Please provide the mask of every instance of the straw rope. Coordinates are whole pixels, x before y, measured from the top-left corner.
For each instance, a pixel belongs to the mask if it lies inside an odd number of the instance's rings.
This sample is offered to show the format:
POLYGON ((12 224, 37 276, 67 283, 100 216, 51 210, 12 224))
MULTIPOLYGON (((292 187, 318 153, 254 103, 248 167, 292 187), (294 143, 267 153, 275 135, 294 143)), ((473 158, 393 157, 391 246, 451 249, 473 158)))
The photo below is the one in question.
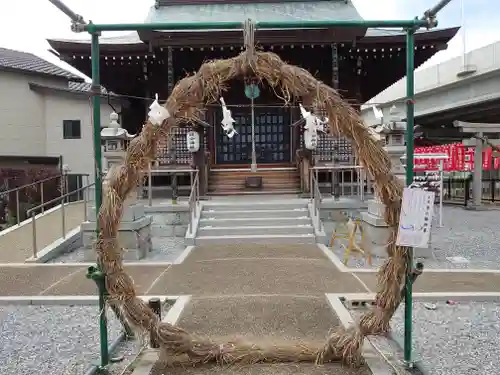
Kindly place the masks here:
MULTIPOLYGON (((400 301, 400 291, 405 272, 406 249, 396 247, 394 241, 390 241, 387 250, 390 257, 379 272, 379 291, 377 295, 377 308, 362 318, 359 325, 348 330, 338 329, 330 335, 324 345, 294 344, 261 346, 243 342, 219 343, 206 338, 199 338, 179 327, 161 321, 136 294, 133 281, 123 268, 122 250, 117 240, 117 234, 125 201, 129 195, 135 192, 141 173, 155 156, 157 142, 167 136, 175 126, 188 122, 195 123, 206 105, 217 101, 229 82, 235 77, 251 75, 266 82, 285 102, 299 100, 327 114, 331 133, 336 134, 340 133, 349 138, 361 163, 375 180, 375 192, 386 206, 385 218, 392 230, 394 238, 400 209, 402 186, 392 173, 389 157, 363 123, 358 113, 332 88, 316 80, 307 70, 284 63, 276 54, 250 49, 231 59, 210 61, 203 64, 197 73, 178 81, 165 105, 172 116, 159 127, 147 122, 138 136, 132 140, 128 148, 124 164, 112 168, 107 175, 107 186, 98 218, 101 231, 95 246, 98 256, 98 260, 106 274, 106 285, 110 297, 131 325, 142 332, 156 332, 161 347, 162 359, 166 361, 180 357, 192 364, 215 362, 219 364, 269 362, 314 362, 319 364, 331 361, 341 361, 347 365, 356 366, 362 363, 361 351, 364 336, 386 330, 390 319, 400 301)), ((252 34, 250 24, 248 32, 252 34)))

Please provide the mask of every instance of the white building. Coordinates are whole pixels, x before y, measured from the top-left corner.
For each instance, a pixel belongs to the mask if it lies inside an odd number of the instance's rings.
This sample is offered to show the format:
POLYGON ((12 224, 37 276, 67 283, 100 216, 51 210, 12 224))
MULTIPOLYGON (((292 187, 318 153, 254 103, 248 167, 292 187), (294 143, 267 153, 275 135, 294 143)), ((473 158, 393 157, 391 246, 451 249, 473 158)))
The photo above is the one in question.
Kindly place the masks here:
MULTIPOLYGON (((94 171, 92 125, 92 109, 90 101, 90 85, 71 73, 32 54, 0 48, 0 117, 2 133, 0 137, 0 156, 62 156, 64 164, 68 165, 72 174, 88 173, 92 175, 94 171)), ((120 112, 120 102, 113 94, 107 95, 103 89, 101 112, 102 126, 109 124, 109 116, 113 111, 120 112)))

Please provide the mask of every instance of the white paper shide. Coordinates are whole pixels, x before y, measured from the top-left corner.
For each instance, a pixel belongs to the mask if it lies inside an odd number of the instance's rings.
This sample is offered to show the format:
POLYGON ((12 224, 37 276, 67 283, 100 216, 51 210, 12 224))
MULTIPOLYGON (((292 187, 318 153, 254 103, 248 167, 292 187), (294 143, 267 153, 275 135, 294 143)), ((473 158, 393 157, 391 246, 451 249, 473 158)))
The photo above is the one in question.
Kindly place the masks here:
POLYGON ((306 148, 310 150, 316 149, 318 144, 318 131, 325 132, 325 126, 328 122, 328 118, 325 118, 325 121, 322 121, 319 117, 308 111, 300 103, 299 105, 300 111, 305 121, 304 132, 304 143, 306 148))
POLYGON ((167 109, 160 105, 158 101, 158 94, 156 94, 155 99, 155 100, 150 106, 150 111, 148 112, 148 116, 149 120, 153 125, 160 126, 164 121, 170 117, 170 115, 167 109))
POLYGON ((402 206, 400 215, 400 219, 396 244, 400 246, 405 246, 417 248, 428 248, 430 245, 431 225, 433 216, 435 193, 416 188, 405 188, 403 192, 402 206))
POLYGON ((234 125, 235 121, 232 117, 231 111, 227 108, 224 98, 221 97, 220 100, 222 106, 222 110, 223 118, 221 122, 221 125, 224 131, 228 138, 232 139, 234 135, 238 134, 234 128, 234 125))

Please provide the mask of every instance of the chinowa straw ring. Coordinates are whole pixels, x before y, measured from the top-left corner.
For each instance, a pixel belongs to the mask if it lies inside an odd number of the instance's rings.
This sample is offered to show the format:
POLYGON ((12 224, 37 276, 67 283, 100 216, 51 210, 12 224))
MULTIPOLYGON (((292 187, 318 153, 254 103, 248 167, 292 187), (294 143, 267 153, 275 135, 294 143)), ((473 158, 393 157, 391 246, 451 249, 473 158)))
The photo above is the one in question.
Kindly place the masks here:
POLYGON ((150 121, 145 123, 141 133, 131 142, 123 165, 113 167, 106 176, 107 184, 98 218, 100 231, 96 245, 98 260, 106 275, 106 285, 110 298, 130 324, 137 330, 156 333, 161 349, 161 359, 167 361, 173 358, 183 358, 191 364, 214 362, 221 364, 271 362, 314 362, 318 364, 340 360, 347 365, 355 366, 362 363, 361 349, 365 335, 387 331, 390 319, 401 301, 401 288, 406 270, 405 261, 407 249, 395 246, 395 241, 389 241, 387 248, 389 258, 379 271, 376 308, 364 315, 358 325, 348 330, 339 329, 330 334, 324 345, 293 344, 261 346, 243 342, 215 342, 207 338, 199 338, 179 327, 161 321, 137 295, 132 278, 123 269, 122 250, 117 239, 117 235, 125 200, 136 188, 142 172, 155 156, 157 142, 169 135, 172 129, 185 123, 196 122, 207 104, 216 102, 230 81, 239 76, 251 76, 266 83, 287 103, 298 99, 305 105, 326 113, 331 133, 344 134, 350 140, 361 163, 375 181, 375 193, 386 206, 385 219, 395 235, 399 217, 402 187, 396 177, 392 175, 389 157, 364 124, 358 113, 332 88, 317 80, 306 70, 283 62, 277 54, 248 49, 234 58, 210 61, 203 64, 197 73, 178 82, 164 106, 170 116, 157 126, 150 121))

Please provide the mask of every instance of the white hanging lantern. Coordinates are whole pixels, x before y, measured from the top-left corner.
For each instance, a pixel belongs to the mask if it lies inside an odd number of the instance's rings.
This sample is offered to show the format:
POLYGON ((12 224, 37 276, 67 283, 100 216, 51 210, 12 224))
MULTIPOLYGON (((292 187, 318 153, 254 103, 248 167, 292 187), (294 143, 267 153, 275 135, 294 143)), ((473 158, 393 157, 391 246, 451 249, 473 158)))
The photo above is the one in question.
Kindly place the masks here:
POLYGON ((186 136, 187 146, 188 151, 193 153, 198 151, 200 148, 200 138, 199 133, 198 133, 194 131, 189 131, 186 136))
POLYGON ((318 135, 317 131, 314 130, 310 130, 306 129, 303 134, 305 147, 310 150, 313 150, 317 148, 318 142, 318 135))
POLYGON ((158 94, 156 94, 155 99, 155 101, 149 106, 150 110, 148 114, 149 118, 149 120, 153 125, 160 126, 164 121, 170 117, 170 115, 167 109, 162 106, 158 103, 158 94))
POLYGON ((223 118, 221 122, 221 125, 226 134, 230 139, 234 137, 234 135, 238 134, 234 128, 234 125, 235 121, 232 117, 231 111, 228 109, 223 98, 221 96, 220 101, 222 106, 223 118))

